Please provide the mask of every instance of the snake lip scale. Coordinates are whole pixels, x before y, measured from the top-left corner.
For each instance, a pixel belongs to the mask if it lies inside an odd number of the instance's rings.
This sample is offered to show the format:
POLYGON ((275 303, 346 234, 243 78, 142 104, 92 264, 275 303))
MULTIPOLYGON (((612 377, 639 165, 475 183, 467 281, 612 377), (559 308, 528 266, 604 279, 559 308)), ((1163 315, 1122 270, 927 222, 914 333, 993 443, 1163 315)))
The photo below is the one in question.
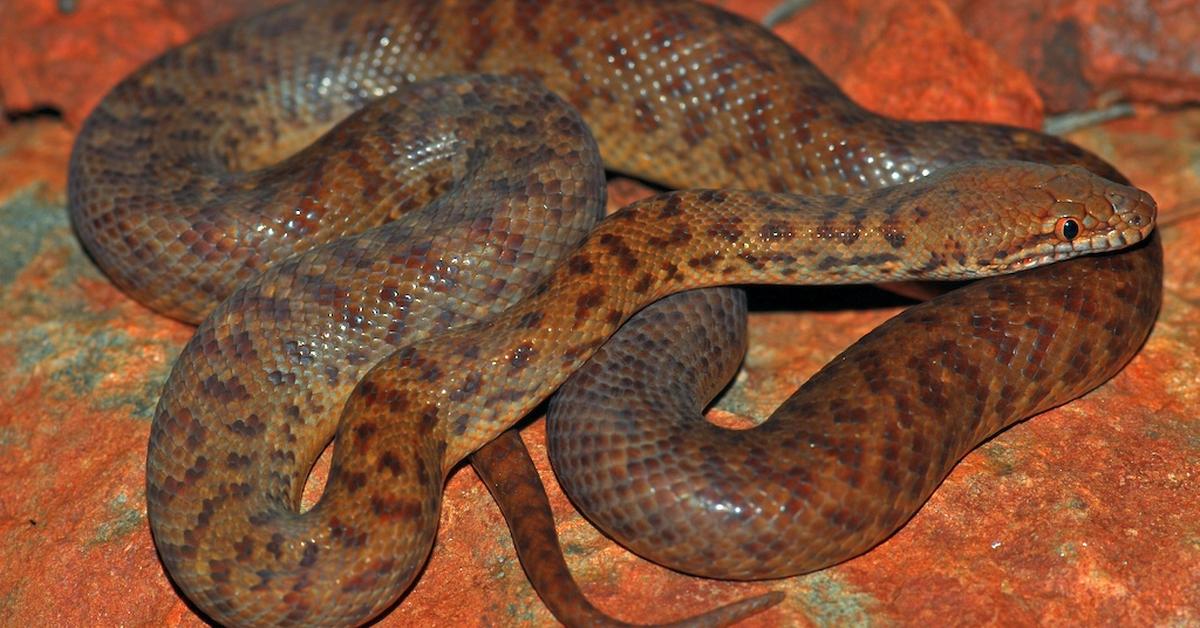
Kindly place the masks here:
MULTIPOLYGON (((159 57, 118 84, 90 114, 76 140, 69 171, 69 211, 80 240, 115 285, 159 312, 199 325, 164 385, 149 439, 146 492, 149 521, 162 562, 185 595, 214 620, 233 625, 362 624, 395 603, 417 576, 435 539, 445 476, 464 459, 486 466, 492 440, 553 392, 547 438, 556 470, 571 499, 603 530, 640 555, 682 571, 734 580, 797 575, 846 560, 875 546, 911 517, 964 454, 1006 426, 1084 394, 1119 372, 1146 339, 1161 304, 1161 256, 1153 200, 1100 158, 1056 137, 998 125, 890 120, 859 108, 804 58, 759 25, 690 1, 303 0, 228 25, 159 57), (700 410, 736 369, 744 346, 744 299, 727 285, 873 282, 981 279, 900 314, 837 356, 754 430, 729 432, 695 421, 700 410), (606 167, 674 188, 602 219, 606 167), (334 437, 333 464, 322 500, 301 514, 298 499, 312 462, 334 437)), ((574 594, 526 565, 543 596, 574 594)), ((763 598, 710 622, 727 621, 779 599, 763 598)))

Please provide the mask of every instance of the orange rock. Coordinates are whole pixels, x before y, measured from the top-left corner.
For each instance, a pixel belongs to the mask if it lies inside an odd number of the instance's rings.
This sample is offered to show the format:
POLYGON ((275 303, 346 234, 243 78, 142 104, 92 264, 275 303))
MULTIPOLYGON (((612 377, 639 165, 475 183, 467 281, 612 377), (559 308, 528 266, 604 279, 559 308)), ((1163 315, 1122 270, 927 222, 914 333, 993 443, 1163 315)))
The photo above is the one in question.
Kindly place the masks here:
POLYGON ((0 24, 0 42, 4 42, 4 63, 0 65, 0 110, 9 112, 49 108, 57 110, 72 124, 78 124, 106 92, 122 77, 163 50, 186 41, 194 34, 241 13, 258 10, 273 3, 269 0, 254 0, 239 3, 222 0, 175 2, 168 0, 124 0, 120 2, 45 2, 30 0, 11 0, 5 3, 0 24), (72 11, 61 10, 66 4, 75 5, 72 11))
MULTIPOLYGON (((848 0, 841 2, 819 1, 794 13, 775 29, 779 35, 812 59, 823 71, 835 78, 851 97, 872 110, 910 119, 966 119, 1035 127, 1041 125, 1042 102, 1029 78, 964 29, 954 12, 941 0, 917 3, 886 0, 879 2, 848 0)), ((777 4, 770 2, 713 2, 759 21, 777 4)))
POLYGON ((963 119, 1002 123, 1036 128, 1041 124, 1042 107, 1040 99, 1028 77, 1006 62, 988 46, 968 35, 956 17, 942 1, 901 4, 885 12, 886 27, 865 48, 860 58, 848 66, 841 82, 845 90, 863 105, 877 111, 903 112, 903 117, 922 120, 963 119))
POLYGON ((1032 76, 1052 113, 1090 108, 1125 100, 1175 105, 1200 100, 1200 16, 1200 3, 1163 0, 1132 2, 1121 0, 1038 0, 1016 3, 999 0, 955 0, 953 4, 969 31, 996 48, 1003 56, 1032 76))
POLYGON ((42 192, 54 199, 65 200, 66 170, 62 167, 69 153, 74 134, 62 124, 52 119, 32 119, 7 128, 0 126, 0 184, 0 199, 10 198, 13 194, 36 184, 42 186, 42 192))

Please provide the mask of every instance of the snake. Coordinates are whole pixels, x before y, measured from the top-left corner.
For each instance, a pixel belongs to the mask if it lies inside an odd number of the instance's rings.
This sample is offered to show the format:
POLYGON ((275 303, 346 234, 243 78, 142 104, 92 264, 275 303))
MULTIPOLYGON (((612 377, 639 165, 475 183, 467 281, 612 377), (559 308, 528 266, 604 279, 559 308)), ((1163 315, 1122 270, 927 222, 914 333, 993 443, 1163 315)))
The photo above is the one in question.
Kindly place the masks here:
POLYGON ((683 571, 736 580, 795 575, 843 561, 879 543, 914 514, 962 455, 1008 425, 1080 396, 1117 373, 1145 341, 1161 303, 1161 245, 1154 234, 1155 202, 1100 158, 1064 140, 1020 128, 964 122, 908 122, 879 116, 854 103, 804 57, 762 27, 713 7, 686 1, 480 0, 303 0, 227 25, 161 55, 122 81, 89 113, 72 149, 67 190, 72 224, 89 254, 117 286, 158 313, 200 324, 171 370, 151 423, 146 476, 147 513, 158 552, 172 580, 209 618, 230 625, 360 624, 382 613, 412 585, 435 540, 444 478, 572 378, 552 410, 554 430, 571 423, 581 436, 549 436, 564 485, 600 526, 634 550, 683 571), (836 357, 758 428, 724 434, 675 423, 633 429, 632 413, 697 412, 732 368, 709 354, 731 346, 707 337, 700 313, 728 327, 739 316, 736 284, 890 283, 909 279, 978 280, 899 314, 836 357), (671 188, 601 220, 605 167, 671 188), (301 513, 298 499, 312 462, 334 440, 330 477, 318 504, 301 513), (613 410, 637 378, 661 380, 662 387, 613 410), (676 528, 667 512, 681 503, 710 511, 676 528))

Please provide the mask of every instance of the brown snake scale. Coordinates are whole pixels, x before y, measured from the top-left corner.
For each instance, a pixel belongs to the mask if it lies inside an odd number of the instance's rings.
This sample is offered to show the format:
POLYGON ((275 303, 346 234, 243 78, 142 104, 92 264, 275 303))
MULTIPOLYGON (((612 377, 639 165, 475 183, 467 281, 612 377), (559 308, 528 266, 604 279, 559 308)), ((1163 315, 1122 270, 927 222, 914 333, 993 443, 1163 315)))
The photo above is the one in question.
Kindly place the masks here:
MULTIPOLYGON (((569 379, 552 402, 547 434, 563 487, 601 528, 634 551, 681 571, 734 580, 786 576, 834 565, 877 544, 911 517, 964 454, 1007 425, 1072 399, 1105 382, 1129 360, 1148 335, 1161 301, 1161 248, 1153 231, 1155 203, 1099 158, 1059 139, 1020 129, 965 123, 910 123, 879 117, 858 107, 796 52, 759 26, 701 4, 623 0, 302 1, 231 25, 162 56, 119 84, 88 117, 72 155, 69 190, 72 220, 89 253, 120 288, 164 314, 200 324, 165 384, 151 431, 147 468, 148 513, 158 550, 174 582, 206 613, 223 624, 360 624, 381 613, 411 585, 433 545, 445 475, 470 455, 502 502, 526 560, 536 514, 519 482, 506 484, 503 463, 524 458, 508 437, 486 446, 569 379), (868 283, 915 279, 972 279, 996 274, 909 309, 846 349, 756 429, 730 432, 705 423, 698 414, 736 370, 743 348, 744 299, 731 284, 868 283), (640 201, 603 220, 604 166, 680 190, 640 201), (313 461, 336 433, 333 464, 322 500, 302 514, 298 498, 313 461)), ((525 565, 556 614, 569 623, 610 621, 553 604, 579 593, 538 563, 525 565)), ((728 622, 778 599, 748 600, 700 622, 728 622)))

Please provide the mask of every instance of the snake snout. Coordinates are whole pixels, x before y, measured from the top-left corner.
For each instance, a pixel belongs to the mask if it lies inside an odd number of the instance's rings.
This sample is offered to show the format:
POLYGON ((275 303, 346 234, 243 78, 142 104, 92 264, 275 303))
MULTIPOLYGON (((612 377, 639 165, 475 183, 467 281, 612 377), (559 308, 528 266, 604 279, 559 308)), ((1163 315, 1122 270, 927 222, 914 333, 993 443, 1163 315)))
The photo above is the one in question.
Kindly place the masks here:
POLYGON ((1157 204, 1149 194, 1141 190, 1130 187, 1122 187, 1122 189, 1107 191, 1105 196, 1118 218, 1130 227, 1140 232, 1143 236, 1147 235, 1154 225, 1157 211, 1157 204))

